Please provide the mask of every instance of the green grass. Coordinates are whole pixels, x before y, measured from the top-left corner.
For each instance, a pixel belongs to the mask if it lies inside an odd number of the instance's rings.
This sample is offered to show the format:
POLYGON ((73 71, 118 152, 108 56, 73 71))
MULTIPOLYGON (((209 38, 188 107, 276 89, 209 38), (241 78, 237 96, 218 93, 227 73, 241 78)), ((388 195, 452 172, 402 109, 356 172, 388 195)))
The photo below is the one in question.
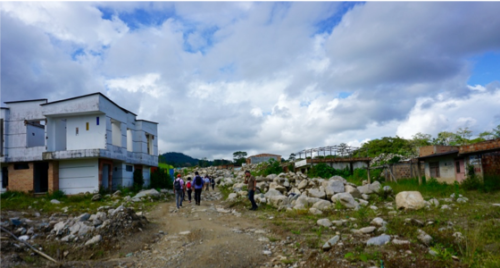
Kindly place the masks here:
POLYGON ((158 167, 163 169, 167 169, 167 170, 175 168, 173 166, 165 163, 158 163, 158 167))

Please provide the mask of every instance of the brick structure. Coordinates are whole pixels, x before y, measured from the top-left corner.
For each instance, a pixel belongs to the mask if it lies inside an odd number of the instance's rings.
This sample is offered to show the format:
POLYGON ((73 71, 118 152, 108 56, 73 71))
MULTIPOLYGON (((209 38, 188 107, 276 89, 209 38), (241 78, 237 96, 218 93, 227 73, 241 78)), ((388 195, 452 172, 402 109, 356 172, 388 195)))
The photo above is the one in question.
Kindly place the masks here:
POLYGON ((421 147, 419 149, 419 157, 422 157, 436 154, 440 154, 449 152, 454 151, 459 151, 459 147, 457 146, 451 146, 433 145, 429 145, 431 146, 427 146, 421 147))
POLYGON ((459 147, 459 154, 475 153, 483 151, 500 150, 500 139, 494 139, 496 140, 492 140, 468 145, 463 145, 459 147))
POLYGON ((16 169, 15 166, 17 164, 8 164, 9 183, 8 190, 13 191, 19 191, 30 192, 34 190, 33 171, 34 173, 34 165, 31 161, 30 163, 22 163, 23 166, 25 164, 29 167, 26 169, 16 169))
POLYGON ((59 163, 56 161, 51 161, 50 163, 49 161, 48 178, 48 190, 49 192, 53 192, 57 190, 59 190, 59 163))

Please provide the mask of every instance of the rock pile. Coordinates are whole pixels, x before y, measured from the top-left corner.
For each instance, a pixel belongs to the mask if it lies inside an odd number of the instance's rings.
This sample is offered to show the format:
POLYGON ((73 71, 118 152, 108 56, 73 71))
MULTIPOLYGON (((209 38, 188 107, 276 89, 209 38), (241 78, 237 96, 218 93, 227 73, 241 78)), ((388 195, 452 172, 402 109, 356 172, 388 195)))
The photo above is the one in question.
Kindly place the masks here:
MULTIPOLYGON (((254 196, 257 203, 267 203, 279 209, 309 209, 312 214, 320 214, 324 211, 333 209, 337 206, 348 209, 357 209, 362 205, 367 205, 371 195, 378 194, 385 191, 391 194, 393 190, 387 186, 382 188, 379 182, 375 182, 361 186, 348 182, 343 178, 339 176, 334 176, 329 179, 316 178, 310 179, 305 175, 300 172, 287 172, 289 173, 272 174, 265 177, 261 176, 256 177, 258 193, 254 196)), ((233 200, 247 195, 246 186, 243 182, 244 180, 244 171, 239 171, 234 176, 226 177, 217 177, 216 182, 222 186, 232 186, 233 192, 228 199, 233 200)), ((226 176, 230 174, 223 174, 226 176)))

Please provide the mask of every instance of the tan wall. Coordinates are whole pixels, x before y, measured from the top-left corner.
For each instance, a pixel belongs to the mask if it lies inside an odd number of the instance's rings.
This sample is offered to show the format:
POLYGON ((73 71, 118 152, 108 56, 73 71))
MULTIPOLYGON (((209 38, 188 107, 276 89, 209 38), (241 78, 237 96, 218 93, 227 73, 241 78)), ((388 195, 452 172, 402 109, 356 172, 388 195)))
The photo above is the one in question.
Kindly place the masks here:
POLYGON ((458 146, 451 146, 433 145, 429 145, 431 146, 427 146, 421 147, 419 149, 419 156, 421 157, 430 155, 434 154, 438 154, 456 150, 460 150, 458 146))
POLYGON ((429 164, 431 162, 439 162, 439 171, 440 175, 436 180, 440 182, 444 182, 452 184, 456 181, 455 169, 455 165, 454 158, 450 157, 441 157, 439 158, 437 157, 433 159, 427 159, 425 162, 425 174, 426 180, 431 180, 429 164))
POLYGON ((34 166, 32 161, 27 165, 29 165, 29 169, 25 169, 17 170, 14 169, 14 164, 9 164, 8 169, 9 183, 8 190, 13 191, 22 191, 26 192, 34 190, 33 171, 34 166))
POLYGON ((52 162, 49 162, 48 176, 48 190, 49 192, 53 192, 57 190, 59 190, 59 162, 54 161, 50 161, 52 162))
POLYGON ((431 146, 427 146, 421 147, 419 149, 419 156, 421 157, 430 155, 434 153, 434 147, 432 144, 431 146))

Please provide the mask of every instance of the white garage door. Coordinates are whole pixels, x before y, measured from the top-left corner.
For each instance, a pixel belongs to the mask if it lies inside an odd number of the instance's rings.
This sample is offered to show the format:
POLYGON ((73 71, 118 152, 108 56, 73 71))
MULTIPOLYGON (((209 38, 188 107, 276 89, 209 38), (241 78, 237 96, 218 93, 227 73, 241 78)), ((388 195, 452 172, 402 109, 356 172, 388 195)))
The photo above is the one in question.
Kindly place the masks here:
POLYGON ((98 166, 98 159, 86 159, 84 160, 62 161, 59 162, 59 189, 63 191, 66 194, 75 194, 87 192, 93 192, 98 191, 99 187, 98 166))

